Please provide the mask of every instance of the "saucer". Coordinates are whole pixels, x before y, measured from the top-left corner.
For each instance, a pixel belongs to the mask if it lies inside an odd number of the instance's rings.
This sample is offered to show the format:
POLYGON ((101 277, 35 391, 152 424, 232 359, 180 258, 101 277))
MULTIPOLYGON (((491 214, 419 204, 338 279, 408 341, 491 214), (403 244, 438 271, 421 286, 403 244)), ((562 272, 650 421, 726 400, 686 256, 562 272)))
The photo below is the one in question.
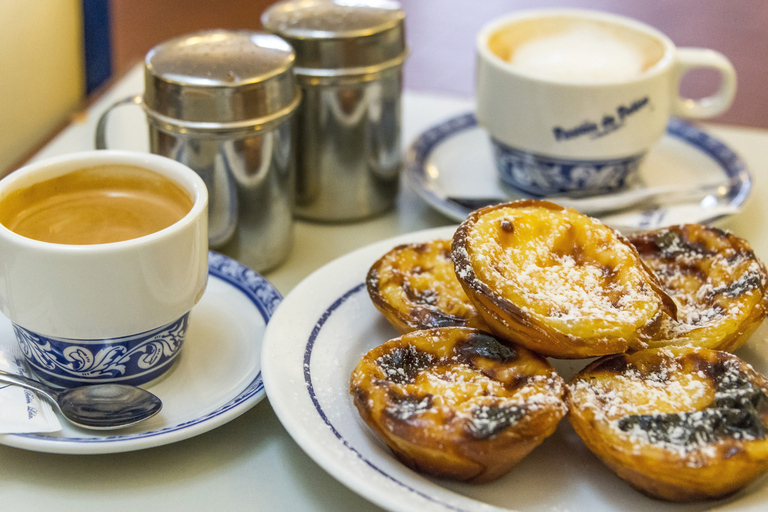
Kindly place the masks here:
MULTIPOLYGON (((704 512, 724 506, 731 512, 765 511, 768 504, 768 478, 762 478, 726 500, 687 504, 667 503, 645 496, 620 479, 587 450, 566 419, 561 420, 556 432, 526 457, 508 474, 493 482, 482 484, 468 484, 426 477, 403 465, 365 424, 356 410, 350 391, 350 376, 360 358, 371 349, 397 336, 397 332, 374 306, 366 290, 365 277, 372 264, 394 246, 452 237, 455 225, 406 234, 361 248, 326 265, 309 276, 291 291, 269 324, 264 339, 263 361, 264 381, 271 407, 292 438, 319 465, 347 487, 381 507, 397 512, 478 512, 545 511, 704 512)), ((768 371, 768 344, 762 342, 768 334, 767 321, 736 354, 762 373, 768 371)), ((551 360, 559 374, 567 381, 587 364, 588 360, 551 360)))
MULTIPOLYGON (((280 293, 262 276, 226 256, 209 252, 209 278, 205 293, 191 313, 185 347, 174 367, 164 376, 144 387, 162 399, 164 408, 157 416, 132 427, 116 431, 92 431, 75 428, 62 419, 63 430, 53 433, 0 435, 0 444, 41 452, 76 454, 95 454, 125 452, 169 444, 201 434, 226 423, 241 415, 262 400, 265 394, 261 371, 261 347, 266 324, 281 301, 280 293)), ((0 315, 0 342, 10 342, 14 336, 10 321, 0 315)))
MULTIPOLYGON (((745 163, 736 153, 722 142, 694 126, 673 118, 669 122, 666 135, 647 154, 640 166, 637 181, 631 188, 641 188, 679 185, 728 183, 727 193, 718 201, 676 204, 659 207, 639 207, 597 217, 607 224, 627 231, 656 228, 683 223, 710 223, 737 212, 750 192, 752 177, 745 163)), ((431 206, 453 220, 461 222, 474 207, 465 206, 473 202, 453 198, 506 198, 512 200, 534 197, 503 186, 498 178, 489 137, 486 131, 479 127, 473 113, 467 113, 446 120, 426 130, 412 143, 405 157, 405 174, 412 187, 431 206)))

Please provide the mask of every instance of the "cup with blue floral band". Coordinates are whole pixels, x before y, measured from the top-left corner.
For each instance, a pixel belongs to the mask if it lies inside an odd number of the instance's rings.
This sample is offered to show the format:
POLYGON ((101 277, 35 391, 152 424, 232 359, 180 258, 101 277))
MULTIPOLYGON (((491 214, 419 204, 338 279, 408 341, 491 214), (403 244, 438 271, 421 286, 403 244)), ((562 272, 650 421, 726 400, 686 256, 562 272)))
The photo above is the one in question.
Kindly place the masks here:
POLYGON ((205 291, 208 273, 207 216, 208 192, 202 180, 193 170, 167 157, 122 151, 89 151, 43 160, 21 168, 0 181, 0 311, 9 318, 26 362, 39 379, 63 388, 100 383, 145 384, 169 372, 181 353, 189 322, 189 313, 205 291))
POLYGON ((515 13, 489 22, 477 35, 476 114, 478 123, 488 131, 499 176, 505 184, 536 196, 559 194, 587 195, 613 192, 633 181, 644 155, 664 135, 670 116, 705 118, 718 115, 730 107, 736 91, 736 75, 733 67, 726 57, 712 50, 697 48, 677 48, 667 36, 652 27, 631 19, 602 12, 567 9, 550 9, 515 13), (694 68, 713 68, 721 77, 720 88, 711 96, 695 100, 679 96, 679 84, 686 72, 694 68))

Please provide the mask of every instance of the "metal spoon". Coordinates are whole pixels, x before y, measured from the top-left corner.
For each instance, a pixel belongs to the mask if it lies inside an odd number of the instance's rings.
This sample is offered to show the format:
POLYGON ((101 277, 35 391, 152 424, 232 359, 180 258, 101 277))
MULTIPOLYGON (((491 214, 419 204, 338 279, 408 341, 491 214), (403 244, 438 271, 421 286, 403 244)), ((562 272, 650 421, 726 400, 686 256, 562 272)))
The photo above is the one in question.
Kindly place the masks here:
MULTIPOLYGON (((634 207, 647 206, 656 206, 675 203, 702 203, 702 207, 709 209, 718 204, 720 199, 726 197, 731 186, 730 182, 720 182, 702 185, 662 186, 652 187, 596 196, 577 198, 560 195, 541 198, 566 207, 574 208, 584 214, 591 215, 614 211, 619 211, 634 207)), ((447 200, 472 210, 482 207, 509 201, 511 199, 495 198, 449 197, 447 200)))
POLYGON ((138 387, 120 384, 96 384, 64 390, 57 390, 39 382, 22 376, 0 371, 0 382, 21 386, 37 392, 57 406, 65 418, 73 424, 82 428, 104 430, 121 428, 140 422, 157 414, 162 409, 162 402, 157 396, 138 387))

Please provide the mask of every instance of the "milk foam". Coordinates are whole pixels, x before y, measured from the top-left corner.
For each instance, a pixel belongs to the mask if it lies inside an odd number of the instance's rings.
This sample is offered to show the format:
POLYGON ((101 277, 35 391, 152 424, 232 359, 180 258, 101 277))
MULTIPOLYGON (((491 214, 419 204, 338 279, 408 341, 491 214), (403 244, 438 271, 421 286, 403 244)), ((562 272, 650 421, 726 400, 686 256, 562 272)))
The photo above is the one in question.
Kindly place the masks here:
POLYGON ((570 31, 530 40, 520 45, 511 56, 510 63, 522 71, 543 78, 573 82, 601 82, 618 81, 635 77, 643 72, 644 60, 639 49, 605 31, 596 28, 575 28, 570 31))

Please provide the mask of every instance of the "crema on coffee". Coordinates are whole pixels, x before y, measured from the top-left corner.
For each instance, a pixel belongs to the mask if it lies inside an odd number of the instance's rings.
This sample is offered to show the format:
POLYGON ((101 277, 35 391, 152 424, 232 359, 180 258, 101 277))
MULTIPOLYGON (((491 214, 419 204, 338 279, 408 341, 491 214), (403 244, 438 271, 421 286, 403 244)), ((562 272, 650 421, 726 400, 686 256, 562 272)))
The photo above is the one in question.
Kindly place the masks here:
POLYGON ((107 165, 82 169, 11 192, 0 201, 0 224, 19 235, 44 242, 74 245, 102 244, 130 240, 151 234, 168 227, 182 219, 192 208, 193 200, 185 190, 173 181, 159 174, 139 167, 123 165, 107 165))
POLYGON ((661 41, 644 33, 594 20, 586 20, 561 17, 551 17, 538 19, 524 20, 505 26, 491 36, 488 43, 491 51, 519 71, 539 78, 578 83, 613 82, 636 78, 657 63, 664 55, 664 46, 661 41))

